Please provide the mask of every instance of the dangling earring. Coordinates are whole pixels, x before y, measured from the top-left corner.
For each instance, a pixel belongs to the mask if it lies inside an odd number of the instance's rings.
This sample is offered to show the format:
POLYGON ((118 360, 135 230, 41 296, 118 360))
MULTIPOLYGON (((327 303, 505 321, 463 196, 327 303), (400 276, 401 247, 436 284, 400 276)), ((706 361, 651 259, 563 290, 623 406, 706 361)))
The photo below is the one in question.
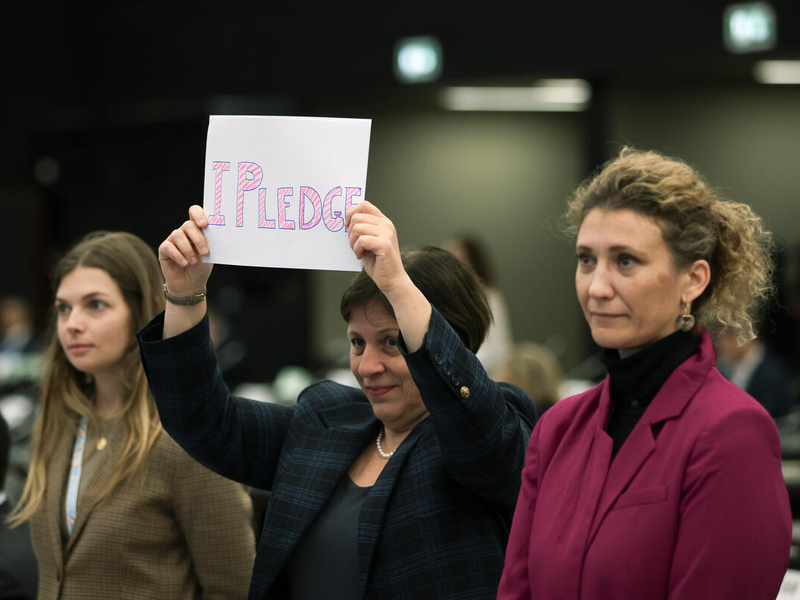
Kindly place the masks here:
POLYGON ((678 325, 681 331, 686 332, 690 332, 694 328, 696 321, 695 317, 691 313, 691 305, 687 301, 684 314, 680 315, 678 318, 678 325))

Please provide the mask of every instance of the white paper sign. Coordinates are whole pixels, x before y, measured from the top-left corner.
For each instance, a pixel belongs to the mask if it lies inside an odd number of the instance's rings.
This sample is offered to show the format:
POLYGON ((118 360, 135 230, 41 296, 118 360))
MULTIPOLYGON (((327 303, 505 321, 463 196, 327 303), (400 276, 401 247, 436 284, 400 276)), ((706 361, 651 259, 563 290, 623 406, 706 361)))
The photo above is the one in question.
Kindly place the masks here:
POLYGON ((371 121, 366 119, 251 116, 210 116, 208 132, 205 171, 204 208, 210 220, 206 235, 211 251, 206 262, 237 265, 330 270, 359 271, 361 266, 349 246, 344 220, 347 209, 364 198, 366 179, 371 121))

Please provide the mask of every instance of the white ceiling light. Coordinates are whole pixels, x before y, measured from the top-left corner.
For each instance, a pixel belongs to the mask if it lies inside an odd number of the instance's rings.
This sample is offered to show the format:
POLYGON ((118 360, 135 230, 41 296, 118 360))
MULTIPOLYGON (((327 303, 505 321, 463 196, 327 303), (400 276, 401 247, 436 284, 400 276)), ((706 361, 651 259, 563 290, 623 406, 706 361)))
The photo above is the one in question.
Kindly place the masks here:
POLYGON ((441 46, 437 39, 429 36, 417 37, 400 39, 395 46, 394 72, 397 79, 404 83, 422 83, 436 80, 442 73, 442 53, 441 46))
POLYGON ((726 48, 732 53, 739 53, 768 50, 774 48, 777 42, 775 13, 767 2, 752 2, 750 3, 734 4, 726 7, 723 17, 724 31, 723 37, 726 48))
POLYGON ((451 87, 443 90, 440 97, 441 104, 448 110, 461 111, 581 111, 587 109, 591 96, 591 86, 583 79, 547 79, 536 82, 533 86, 505 87, 451 87))
POLYGON ((768 84, 800 84, 800 60, 769 60, 757 62, 754 66, 753 73, 754 77, 759 83, 768 84))

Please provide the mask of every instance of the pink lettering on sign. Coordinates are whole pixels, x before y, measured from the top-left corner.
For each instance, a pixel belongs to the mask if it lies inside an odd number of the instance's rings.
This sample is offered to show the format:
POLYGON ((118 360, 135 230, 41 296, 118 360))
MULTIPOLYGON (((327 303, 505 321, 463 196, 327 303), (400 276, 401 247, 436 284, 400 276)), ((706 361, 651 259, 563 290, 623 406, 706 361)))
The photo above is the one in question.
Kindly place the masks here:
POLYGON ((289 201, 285 199, 288 196, 293 196, 293 188, 289 187, 278 188, 278 221, 280 229, 286 229, 295 230, 295 222, 286 218, 286 210, 289 205, 289 201))
POLYGON ((212 170, 215 171, 215 185, 214 208, 214 213, 208 217, 210 225, 225 225, 225 218, 221 214, 222 192, 222 176, 224 171, 229 171, 230 167, 230 163, 228 162, 217 161, 212 163, 212 170))
POLYGON ((322 202, 319 194, 314 188, 307 186, 301 186, 300 191, 299 218, 299 229, 306 230, 315 227, 320 221, 322 217, 322 202), (306 208, 307 204, 306 199, 310 200, 312 211, 311 217, 307 220, 306 216, 306 208))
POLYGON ((261 187, 258 191, 259 213, 259 228, 275 229, 275 219, 266 219, 266 189, 261 187))
POLYGON ((361 196, 361 188, 353 188, 347 187, 345 195, 345 216, 349 208, 356 204, 358 204, 352 200, 356 196, 361 196))
POLYGON ((236 217, 236 227, 243 227, 243 216, 244 192, 257 189, 263 179, 263 170, 259 165, 253 162, 240 162, 238 166, 238 175, 239 173, 237 192, 236 217))
POLYGON ((342 190, 341 185, 334 188, 326 195, 323 206, 323 217, 326 228, 332 232, 340 231, 344 224, 344 219, 341 211, 333 211, 333 200, 337 197, 341 196, 342 190))
MULTIPOLYGON (((349 209, 357 203, 356 198, 361 195, 363 188, 335 186, 323 198, 317 190, 310 186, 299 186, 299 199, 294 214, 298 217, 296 222, 289 214, 293 206, 290 198, 294 196, 294 187, 278 187, 276 191, 276 218, 268 218, 268 187, 260 187, 264 181, 264 171, 256 162, 242 161, 237 164, 238 174, 236 197, 236 227, 244 227, 244 203, 246 192, 256 191, 258 200, 258 228, 263 229, 277 229, 292 230, 298 229, 302 231, 314 229, 322 221, 326 229, 332 232, 339 232, 344 226, 344 217, 349 209), (344 199, 340 200, 344 190, 344 199)), ((210 225, 225 226, 225 217, 222 213, 223 173, 230 170, 230 162, 222 161, 212 161, 212 168, 214 175, 214 213, 208 216, 210 225)))

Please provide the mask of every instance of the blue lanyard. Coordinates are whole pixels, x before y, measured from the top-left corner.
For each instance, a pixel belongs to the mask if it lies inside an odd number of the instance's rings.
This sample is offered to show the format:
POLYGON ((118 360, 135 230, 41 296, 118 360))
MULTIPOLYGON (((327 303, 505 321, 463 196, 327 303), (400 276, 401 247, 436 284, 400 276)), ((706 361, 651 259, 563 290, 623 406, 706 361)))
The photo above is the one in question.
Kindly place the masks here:
POLYGON ((83 457, 88 426, 88 422, 86 417, 82 417, 80 422, 77 436, 75 442, 73 453, 66 498, 66 521, 68 533, 72 533, 77 515, 77 502, 81 476, 83 457))

